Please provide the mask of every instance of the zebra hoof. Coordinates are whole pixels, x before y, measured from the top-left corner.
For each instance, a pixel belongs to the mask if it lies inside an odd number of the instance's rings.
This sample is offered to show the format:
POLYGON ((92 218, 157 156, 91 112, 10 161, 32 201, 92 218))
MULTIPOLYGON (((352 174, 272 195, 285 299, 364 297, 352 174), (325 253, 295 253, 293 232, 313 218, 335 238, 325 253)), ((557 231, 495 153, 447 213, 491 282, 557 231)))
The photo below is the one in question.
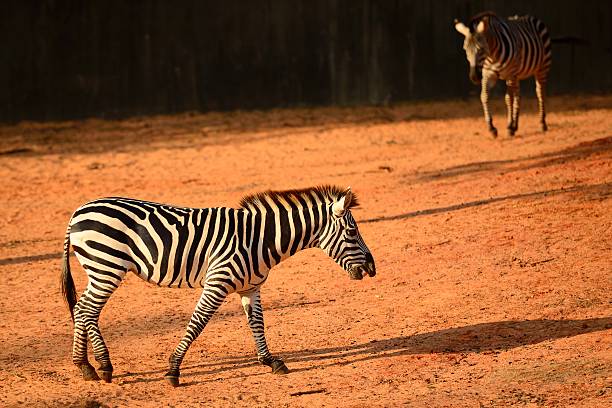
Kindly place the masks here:
POLYGON ((107 383, 111 383, 112 381, 112 371, 101 371, 101 375, 102 379, 103 380, 107 383))
POLYGON ((177 376, 169 375, 165 375, 164 377, 167 382, 173 387, 178 387, 180 384, 179 377, 177 376))
POLYGON ((497 134, 497 129, 494 127, 493 127, 489 129, 491 134, 493 138, 497 138, 498 132, 497 134))
POLYGON ((545 132, 549 129, 548 128, 546 124, 542 124, 541 128, 543 132, 545 132))
POLYGON ((275 374, 279 374, 280 375, 289 373, 289 369, 286 366, 283 361, 279 360, 276 360, 271 363, 272 372, 275 374))
POLYGON ((84 381, 98 381, 101 379, 100 378, 97 373, 93 366, 91 364, 87 363, 79 366, 83 376, 84 381))

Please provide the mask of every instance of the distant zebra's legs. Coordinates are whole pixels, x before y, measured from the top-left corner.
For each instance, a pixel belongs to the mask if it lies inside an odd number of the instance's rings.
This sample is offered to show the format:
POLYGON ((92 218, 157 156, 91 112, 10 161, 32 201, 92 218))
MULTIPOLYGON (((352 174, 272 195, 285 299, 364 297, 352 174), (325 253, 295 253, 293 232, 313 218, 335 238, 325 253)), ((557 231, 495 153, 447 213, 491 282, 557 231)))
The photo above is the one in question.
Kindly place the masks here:
POLYGON ((188 349, 193 342, 200 334, 211 318, 223 302, 227 294, 226 289, 206 285, 193 313, 186 330, 185 334, 172 354, 169 359, 169 371, 165 374, 165 378, 171 385, 175 387, 179 385, 180 367, 188 349))
POLYGON ((510 135, 513 136, 518 129, 519 108, 520 98, 520 93, 519 82, 515 80, 508 80, 507 82, 506 99, 505 97, 506 102, 508 117, 508 130, 510 135))
POLYGON ((483 70, 483 75, 481 85, 481 93, 480 97, 482 103, 485 120, 489 128, 489 130, 493 137, 497 137, 497 129, 494 127, 492 117, 489 111, 488 104, 488 94, 489 88, 488 83, 489 79, 483 70))
POLYGON ((542 131, 547 131, 547 126, 545 118, 546 116, 544 99, 545 97, 546 75, 537 75, 535 80, 536 84, 536 93, 538 100, 539 114, 539 118, 541 126, 542 131))
POLYGON ((247 316, 249 327, 251 328, 255 342, 259 362, 272 368, 272 372, 276 374, 287 374, 289 371, 283 361, 272 356, 268 349, 265 337, 263 313, 260 298, 260 291, 258 287, 255 291, 248 293, 241 294, 241 299, 244 310, 247 316))
POLYGON ((512 125, 513 100, 513 96, 514 96, 510 86, 507 81, 505 98, 505 102, 507 110, 507 123, 508 123, 507 127, 511 135, 513 134, 512 125))
POLYGON ((516 81, 515 88, 514 98, 513 111, 513 116, 514 132, 518 131, 519 126, 520 108, 520 86, 519 81, 516 81))

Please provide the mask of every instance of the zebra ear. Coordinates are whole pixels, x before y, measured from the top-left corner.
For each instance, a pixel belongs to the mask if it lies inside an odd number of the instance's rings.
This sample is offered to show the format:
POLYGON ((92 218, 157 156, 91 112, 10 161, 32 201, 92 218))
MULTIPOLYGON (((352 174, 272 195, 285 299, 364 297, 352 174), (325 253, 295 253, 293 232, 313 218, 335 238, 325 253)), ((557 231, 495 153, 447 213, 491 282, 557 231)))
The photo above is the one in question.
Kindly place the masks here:
POLYGON ((460 33, 465 36, 468 36, 470 33, 470 31, 468 27, 463 24, 463 23, 456 19, 454 20, 455 28, 459 33, 460 33))
POLYGON ((349 208, 353 198, 353 195, 349 187, 341 198, 332 205, 332 211, 336 217, 342 217, 347 209, 349 208))
POLYGON ((482 33, 486 31, 488 28, 488 17, 485 16, 478 24, 476 28, 476 32, 478 33, 482 33))

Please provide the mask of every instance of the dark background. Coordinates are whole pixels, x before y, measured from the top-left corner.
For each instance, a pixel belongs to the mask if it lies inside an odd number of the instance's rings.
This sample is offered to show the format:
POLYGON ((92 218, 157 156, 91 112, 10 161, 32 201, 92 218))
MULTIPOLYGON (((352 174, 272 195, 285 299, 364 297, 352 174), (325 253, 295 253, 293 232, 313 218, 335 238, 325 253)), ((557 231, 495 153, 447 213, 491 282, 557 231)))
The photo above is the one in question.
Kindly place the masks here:
MULTIPOLYGON (((552 37, 577 37, 587 42, 555 44, 553 50, 553 67, 549 82, 549 94, 612 92, 612 1, 511 1, 419 0, 279 0, 81 1, 1 1, 0 10, 0 121, 11 122, 26 119, 47 120, 94 116, 111 117, 157 113, 323 105, 384 104, 417 99, 466 97, 479 91, 467 78, 468 67, 462 48, 462 37, 452 28, 453 17, 467 21, 470 16, 484 10, 495 10, 499 15, 530 14, 538 16, 548 25, 552 37)), ((522 86, 524 94, 533 94, 531 80, 522 86)))

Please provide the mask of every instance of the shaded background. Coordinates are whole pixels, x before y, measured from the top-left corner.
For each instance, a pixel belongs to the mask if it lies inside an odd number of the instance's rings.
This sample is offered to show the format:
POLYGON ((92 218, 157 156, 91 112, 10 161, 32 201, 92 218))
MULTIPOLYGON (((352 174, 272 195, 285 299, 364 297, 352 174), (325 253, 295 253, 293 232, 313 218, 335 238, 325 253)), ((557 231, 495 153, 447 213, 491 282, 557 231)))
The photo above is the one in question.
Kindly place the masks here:
MULTIPOLYGON (((502 16, 533 13, 546 23, 553 37, 575 37, 584 41, 555 44, 548 93, 612 92, 612 1, 504 1, 316 0, 205 1, 201 0, 161 1, 3 1, 0 10, 0 121, 11 122, 26 119, 46 120, 88 117, 119 117, 142 114, 320 105, 383 104, 419 99, 466 97, 479 91, 468 80, 461 36, 451 26, 455 16, 465 20, 483 10, 493 10, 502 16)), ((533 93, 531 80, 521 88, 525 94, 533 93)))

